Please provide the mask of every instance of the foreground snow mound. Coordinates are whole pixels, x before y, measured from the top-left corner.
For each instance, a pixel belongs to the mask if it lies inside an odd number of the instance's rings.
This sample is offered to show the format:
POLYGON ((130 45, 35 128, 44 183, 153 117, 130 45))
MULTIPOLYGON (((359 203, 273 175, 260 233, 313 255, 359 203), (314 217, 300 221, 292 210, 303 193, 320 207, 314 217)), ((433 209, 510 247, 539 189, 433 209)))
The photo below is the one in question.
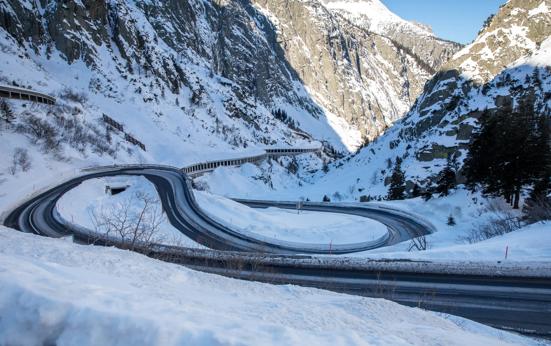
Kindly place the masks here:
POLYGON ((385 344, 454 345, 533 344, 532 340, 495 330, 472 322, 405 307, 380 299, 371 299, 291 286, 276 286, 241 281, 193 271, 184 267, 160 262, 133 253, 110 248, 79 246, 67 241, 44 238, 21 233, 0 227, 0 345, 33 345, 42 344, 73 345, 202 344, 385 344))

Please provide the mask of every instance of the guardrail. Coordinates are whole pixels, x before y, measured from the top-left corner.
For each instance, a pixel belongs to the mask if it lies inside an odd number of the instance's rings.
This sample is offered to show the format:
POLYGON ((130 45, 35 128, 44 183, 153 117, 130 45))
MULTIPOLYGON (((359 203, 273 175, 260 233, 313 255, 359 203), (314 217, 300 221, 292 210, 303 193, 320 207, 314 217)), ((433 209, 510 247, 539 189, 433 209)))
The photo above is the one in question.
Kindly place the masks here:
POLYGON ((190 175, 197 175, 212 171, 217 168, 223 166, 238 166, 247 163, 259 163, 268 158, 283 156, 291 156, 314 152, 321 152, 322 148, 281 148, 265 149, 265 152, 261 154, 247 157, 221 160, 208 161, 187 166, 181 169, 183 172, 190 175))
POLYGON ((318 148, 281 148, 267 149, 265 150, 268 156, 270 157, 274 157, 290 155, 298 155, 306 153, 315 152, 321 152, 322 148, 320 147, 318 148))
POLYGON ((0 86, 0 98, 9 98, 13 99, 24 100, 52 105, 56 104, 56 99, 49 95, 37 92, 27 89, 20 88, 7 86, 0 86))

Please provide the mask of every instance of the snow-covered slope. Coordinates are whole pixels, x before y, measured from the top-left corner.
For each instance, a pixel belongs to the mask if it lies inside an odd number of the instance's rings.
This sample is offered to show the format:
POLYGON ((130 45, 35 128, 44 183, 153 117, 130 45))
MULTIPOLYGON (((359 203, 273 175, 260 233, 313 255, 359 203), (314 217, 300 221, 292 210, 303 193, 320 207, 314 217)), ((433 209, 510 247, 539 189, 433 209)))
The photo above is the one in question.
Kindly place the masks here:
POLYGON ((58 99, 55 107, 12 100, 8 101, 16 118, 10 125, 0 120, 0 158, 5 164, 0 169, 0 182, 3 192, 0 196, 0 210, 23 196, 5 186, 23 186, 30 181, 57 176, 63 171, 78 167, 119 163, 157 162, 181 167, 214 156, 218 158, 256 148, 275 145, 300 146, 313 141, 301 132, 306 131, 344 151, 347 144, 348 124, 338 121, 338 116, 323 111, 310 96, 290 66, 273 47, 276 43, 271 22, 252 8, 240 3, 233 3, 222 8, 214 3, 190 0, 185 2, 113 1, 82 2, 4 1, 0 3, 0 84, 13 84, 51 94, 58 99), (13 158, 24 150, 31 164, 24 169, 11 169, 13 158), (281 108, 286 110, 290 120, 273 116, 272 111, 281 108), (127 134, 144 144, 145 150, 126 141, 127 134), (122 131, 108 125, 103 119, 111 119, 120 124, 122 131))
POLYGON ((334 213, 303 211, 299 213, 295 210, 289 210, 277 208, 254 209, 226 198, 201 191, 194 191, 197 202, 206 213, 215 220, 243 234, 256 238, 307 244, 351 244, 375 240, 384 236, 388 231, 387 227, 380 222, 359 216, 334 213))
POLYGON ((508 344, 537 345, 535 341, 459 318, 406 307, 380 299, 372 299, 292 286, 279 286, 241 281, 193 271, 181 266, 160 262, 128 251, 75 245, 68 241, 50 239, 21 233, 0 227, 0 315, 10 317, 0 319, 0 344, 17 345, 53 344, 60 345, 109 345, 213 345, 238 344, 249 345, 314 344, 319 345, 354 344, 431 345, 477 345, 508 344))

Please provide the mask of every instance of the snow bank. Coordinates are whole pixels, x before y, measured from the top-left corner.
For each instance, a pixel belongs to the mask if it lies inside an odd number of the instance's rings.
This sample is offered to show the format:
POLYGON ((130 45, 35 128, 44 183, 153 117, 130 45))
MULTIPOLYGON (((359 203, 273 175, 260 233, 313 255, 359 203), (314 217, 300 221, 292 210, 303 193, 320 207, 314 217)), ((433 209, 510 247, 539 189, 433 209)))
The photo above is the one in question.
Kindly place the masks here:
MULTIPOLYGON (((512 263, 517 262, 527 262, 531 261, 540 262, 551 261, 551 223, 538 223, 524 227, 520 230, 473 244, 462 244, 447 246, 439 246, 435 243, 435 248, 420 252, 407 252, 401 251, 391 252, 392 248, 382 249, 374 252, 383 252, 374 254, 370 253, 367 257, 375 258, 412 259, 437 260, 491 261, 503 261, 512 263), (507 260, 505 256, 507 250, 507 260)), ((359 256, 366 256, 365 252, 359 256)))
POLYGON ((358 216, 335 213, 301 211, 299 215, 296 210, 292 210, 276 208, 254 209, 226 198, 200 191, 195 191, 195 197, 200 207, 207 212, 210 217, 242 233, 293 242, 315 244, 348 244, 364 242, 374 240, 384 236, 388 230, 382 223, 366 218, 358 216))
POLYGON ((131 252, 108 248, 76 245, 70 242, 28 235, 0 226, 0 344, 21 345, 51 344, 64 345, 131 345, 140 344, 145 345, 278 344, 332 344, 449 345, 537 344, 533 340, 497 330, 466 320, 407 307, 383 300, 344 295, 315 289, 245 282, 193 271, 183 267, 157 261, 131 252))
POLYGON ((507 262, 514 262, 551 261, 551 223, 540 223, 524 227, 514 232, 472 244, 468 243, 465 238, 470 232, 490 223, 492 219, 502 214, 502 209, 514 216, 519 216, 519 211, 512 210, 499 199, 483 199, 480 194, 473 194, 464 190, 456 190, 446 197, 440 198, 434 198, 425 202, 420 198, 398 201, 377 202, 377 204, 388 206, 416 214, 420 217, 430 221, 436 228, 436 232, 426 236, 428 247, 427 251, 415 252, 408 252, 409 241, 389 247, 377 249, 352 255, 356 256, 374 258, 409 259, 463 261, 505 261, 505 253, 507 248, 508 252, 507 262), (454 220, 456 225, 447 225, 450 215, 454 220))

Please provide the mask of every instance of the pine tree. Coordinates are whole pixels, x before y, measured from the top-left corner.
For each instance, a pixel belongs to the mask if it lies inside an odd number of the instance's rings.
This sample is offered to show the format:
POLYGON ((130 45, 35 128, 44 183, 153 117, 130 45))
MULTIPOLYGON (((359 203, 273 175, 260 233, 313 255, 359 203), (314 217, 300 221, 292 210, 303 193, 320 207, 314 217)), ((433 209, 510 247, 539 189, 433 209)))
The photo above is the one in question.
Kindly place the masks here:
POLYGON ((437 182, 436 191, 441 196, 448 196, 451 189, 455 188, 456 184, 456 173, 454 167, 455 166, 454 162, 454 158, 452 158, 452 155, 448 155, 447 164, 439 174, 437 182))
POLYGON ((405 183, 405 177, 404 173, 401 168, 402 159, 397 156, 395 163, 391 179, 387 197, 388 200, 403 200, 405 197, 405 192, 406 188, 405 183))
POLYGON ((448 217, 447 221, 447 225, 452 226, 456 225, 456 222, 452 214, 451 213, 448 217))
POLYGON ((11 124, 15 119, 15 115, 8 102, 3 99, 0 99, 0 118, 6 122, 6 123, 11 124))
POLYGON ((530 200, 536 200, 545 199, 551 192, 551 152, 549 145, 551 137, 550 130, 550 119, 544 116, 539 119, 533 147, 536 154, 540 158, 541 162, 539 166, 540 170, 534 177, 534 183, 530 195, 530 200))
POLYGON ((469 153, 465 162, 465 173, 468 187, 474 190, 478 184, 482 186, 484 194, 495 196, 503 196, 515 209, 519 208, 520 197, 522 189, 528 185, 534 184, 541 175, 549 161, 549 147, 545 137, 549 130, 546 124, 545 115, 537 115, 534 111, 533 102, 522 99, 516 112, 509 109, 501 109, 492 114, 486 111, 479 120, 480 128, 474 135, 469 147, 469 153))
POLYGON ((411 194, 412 198, 415 198, 421 196, 422 192, 420 187, 416 181, 415 183, 412 190, 411 194))
POLYGON ((530 193, 530 199, 534 200, 546 198, 551 192, 551 175, 548 173, 544 175, 541 178, 536 181, 530 193))

